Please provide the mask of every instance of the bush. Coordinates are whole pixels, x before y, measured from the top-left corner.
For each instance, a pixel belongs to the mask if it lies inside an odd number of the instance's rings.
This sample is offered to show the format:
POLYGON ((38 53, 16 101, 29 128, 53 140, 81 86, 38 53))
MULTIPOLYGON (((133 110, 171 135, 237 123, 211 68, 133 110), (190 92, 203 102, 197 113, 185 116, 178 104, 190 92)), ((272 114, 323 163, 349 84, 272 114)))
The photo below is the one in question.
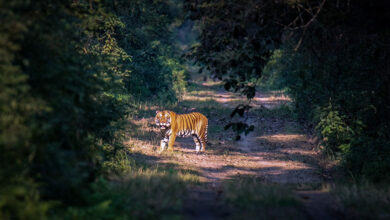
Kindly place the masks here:
POLYGON ((389 169, 390 171, 390 144, 382 139, 375 139, 365 136, 361 136, 355 138, 351 143, 348 151, 346 151, 343 163, 346 168, 351 171, 353 175, 360 176, 364 176, 368 179, 377 182, 390 181, 389 169))
MULTIPOLYGON (((270 66, 269 73, 274 75, 274 81, 280 83, 280 87, 287 87, 288 92, 294 100, 294 110, 300 120, 308 122, 317 130, 325 150, 328 154, 336 156, 342 159, 344 168, 355 177, 365 177, 375 181, 387 181, 390 175, 386 157, 390 152, 390 140, 388 114, 390 116, 385 89, 389 81, 383 74, 384 69, 375 69, 375 66, 381 66, 369 51, 361 51, 358 45, 350 45, 348 55, 339 54, 335 56, 324 57, 310 56, 306 49, 296 52, 286 47, 278 54, 276 63, 270 66), (358 62, 350 54, 352 50, 360 55, 358 62), (382 78, 381 82, 377 78, 382 78)), ((368 47, 376 51, 377 44, 373 43, 368 47)), ((384 62, 389 57, 379 57, 384 62)))
MULTIPOLYGON (((41 220, 46 219, 47 213, 49 209, 54 205, 53 203, 41 200, 37 185, 33 180, 21 174, 17 177, 10 177, 13 179, 0 179, 0 219, 5 220, 18 219, 22 219, 41 220)), ((0 177, 1 178, 5 177, 2 174, 0 177)))
POLYGON ((352 131, 347 125, 342 117, 337 110, 335 110, 331 103, 325 108, 320 110, 320 117, 319 122, 315 128, 320 132, 320 136, 322 137, 322 143, 324 146, 326 152, 331 153, 342 151, 344 153, 348 152, 349 148, 349 144, 352 136, 352 131))
POLYGON ((149 99, 156 95, 167 101, 175 101, 185 88, 181 60, 177 57, 175 48, 168 46, 172 43, 171 30, 173 21, 180 16, 173 3, 157 1, 135 1, 130 4, 126 1, 51 1, 33 2, 25 0, 0 1, 1 32, 0 41, 0 149, 0 187, 10 192, 2 194, 0 205, 1 217, 13 219, 44 219, 49 206, 48 202, 53 200, 64 206, 80 207, 89 205, 90 201, 85 195, 92 193, 95 189, 90 187, 102 174, 101 166, 121 149, 123 134, 123 121, 130 112, 134 112, 134 105, 140 98, 149 99), (140 93, 132 88, 143 88, 140 93), (111 150, 104 149, 104 146, 111 146, 111 150), (177 87, 173 88, 173 83, 177 83, 177 87))

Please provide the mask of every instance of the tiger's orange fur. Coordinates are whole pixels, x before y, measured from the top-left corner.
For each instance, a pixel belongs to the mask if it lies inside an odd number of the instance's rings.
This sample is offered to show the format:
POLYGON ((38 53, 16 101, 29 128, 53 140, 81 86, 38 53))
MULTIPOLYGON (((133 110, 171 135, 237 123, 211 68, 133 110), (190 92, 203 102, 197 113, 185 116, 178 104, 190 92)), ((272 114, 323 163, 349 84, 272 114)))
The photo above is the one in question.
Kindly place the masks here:
POLYGON ((207 117, 202 114, 197 112, 186 114, 177 114, 174 112, 164 110, 166 111, 157 111, 156 113, 155 122, 157 126, 159 126, 163 135, 163 139, 160 144, 160 151, 164 150, 168 143, 168 150, 172 151, 176 136, 182 137, 193 136, 194 141, 196 145, 196 152, 200 151, 204 152, 206 147, 207 139, 208 121, 207 117))

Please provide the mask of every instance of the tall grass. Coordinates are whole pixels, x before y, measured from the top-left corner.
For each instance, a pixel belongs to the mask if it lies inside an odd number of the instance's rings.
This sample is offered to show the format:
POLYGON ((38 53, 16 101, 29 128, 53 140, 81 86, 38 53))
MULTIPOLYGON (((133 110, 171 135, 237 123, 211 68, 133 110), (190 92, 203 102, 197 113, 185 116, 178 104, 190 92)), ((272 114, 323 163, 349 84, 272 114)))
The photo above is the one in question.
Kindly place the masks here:
POLYGON ((223 198, 226 204, 232 207, 233 211, 232 219, 305 219, 306 217, 303 211, 301 203, 287 186, 272 184, 268 184, 262 181, 261 179, 252 177, 239 176, 223 184, 223 198))
POLYGON ((343 207, 341 211, 346 213, 349 219, 390 219, 390 188, 388 185, 382 186, 374 185, 367 182, 363 182, 359 183, 351 184, 336 185, 332 187, 331 192, 333 195, 343 207))
POLYGON ((56 208, 52 210, 51 218, 54 219, 120 219, 180 219, 182 214, 182 199, 186 192, 186 186, 190 184, 199 184, 199 177, 192 171, 170 166, 149 165, 143 161, 137 161, 131 153, 125 150, 120 150, 108 161, 103 164, 103 169, 110 178, 101 178, 92 184, 92 190, 84 195, 88 202, 88 206, 82 207, 63 207, 59 204, 56 208))

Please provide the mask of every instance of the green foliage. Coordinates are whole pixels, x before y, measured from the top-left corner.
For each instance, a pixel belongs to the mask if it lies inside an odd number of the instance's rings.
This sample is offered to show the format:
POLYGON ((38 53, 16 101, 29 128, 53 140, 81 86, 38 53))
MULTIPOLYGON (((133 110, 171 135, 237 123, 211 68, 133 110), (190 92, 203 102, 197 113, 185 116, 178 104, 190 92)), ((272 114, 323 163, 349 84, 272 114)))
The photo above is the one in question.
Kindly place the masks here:
MULTIPOLYGON (((229 91, 239 92, 244 95, 250 100, 256 95, 256 82, 262 75, 263 69, 272 53, 280 44, 282 35, 284 28, 282 24, 287 20, 292 19, 297 10, 294 2, 284 1, 260 0, 241 1, 205 0, 196 1, 194 0, 187 0, 185 6, 191 19, 197 21, 200 30, 199 39, 199 43, 193 46, 186 56, 203 66, 200 70, 201 73, 205 69, 213 74, 213 78, 224 79, 224 88, 229 91)), ((240 123, 230 128, 241 128, 235 130, 239 139, 241 132, 246 133, 252 131, 240 123)), ((249 107, 249 103, 244 106, 249 107)))
POLYGON ((118 41, 118 45, 131 57, 132 61, 127 63, 126 68, 130 73, 124 80, 128 92, 133 95, 137 101, 141 101, 163 99, 164 101, 175 102, 182 94, 185 88, 184 74, 185 68, 181 65, 182 61, 179 56, 179 50, 174 43, 173 34, 180 23, 180 11, 174 1, 149 1, 137 0, 130 3, 123 1, 117 1, 113 4, 109 1, 105 4, 117 17, 125 26, 114 30, 113 37, 118 41))
POLYGON ((332 107, 331 101, 326 108, 320 110, 320 117, 319 122, 315 128, 320 131, 320 135, 322 138, 322 143, 324 146, 326 151, 329 153, 337 152, 341 150, 344 153, 348 152, 349 148, 349 143, 351 139, 352 135, 352 131, 345 122, 345 119, 342 118, 337 110, 332 107))
MULTIPOLYGON (((188 0, 186 6, 192 18, 199 21, 200 33, 200 43, 194 47, 189 56, 216 74, 217 78, 225 78, 225 88, 246 93, 253 82, 252 78, 265 77, 261 83, 273 83, 272 87, 286 88, 294 101, 296 115, 300 121, 309 121, 314 129, 315 126, 324 141, 325 149, 329 152, 339 152, 346 168, 355 176, 366 176, 374 180, 385 180, 389 178, 388 160, 390 140, 389 73, 389 47, 390 31, 386 21, 390 19, 389 14, 383 9, 389 7, 389 2, 384 0, 376 1, 360 0, 349 2, 333 0, 299 1, 282 1, 252 0, 243 2, 215 0, 209 1, 196 1, 188 0), (383 173, 380 178, 379 171, 383 173)), ((249 93, 248 98, 252 97, 249 93)))
POLYGON ((30 179, 23 174, 19 174, 18 177, 14 177, 10 176, 11 179, 3 180, 5 179, 0 179, 0 219, 6 220, 11 219, 26 219, 39 220, 46 219, 47 211, 55 204, 45 201, 41 200, 37 185, 30 179))
MULTIPOLYGON (((51 203, 46 201, 54 200, 61 206, 79 207, 92 205, 87 195, 95 193, 96 188, 91 187, 98 177, 108 173, 104 169, 110 159, 121 156, 122 141, 124 137, 123 120, 130 113, 134 113, 134 105, 140 100, 157 98, 173 102, 185 92, 185 70, 173 44, 172 34, 176 26, 171 24, 180 22, 180 12, 173 1, 97 1, 50 1, 32 2, 27 0, 5 1, 0 0, 0 91, 0 184, 1 188, 0 209, 0 219, 44 219, 51 203)), ((130 164, 111 164, 112 170, 123 173, 130 164)), ((104 203, 96 205, 96 210, 105 209, 109 204, 104 203)))
MULTIPOLYGON (((99 158, 96 156, 102 152, 97 145, 99 141, 109 142, 113 139, 112 122, 120 120, 126 113, 128 106, 126 101, 122 101, 116 98, 125 92, 124 86, 118 79, 121 75, 109 68, 117 63, 103 49, 91 44, 90 47, 83 48, 75 39, 94 41, 95 37, 89 37, 86 29, 91 32, 97 32, 93 23, 95 16, 90 17, 92 25, 84 27, 81 21, 88 13, 83 14, 83 5, 69 5, 65 3, 51 3, 52 10, 46 10, 47 4, 27 5, 27 7, 34 7, 38 14, 25 34, 25 40, 21 41, 21 49, 17 55, 22 59, 27 59, 29 64, 24 67, 24 73, 29 77, 28 82, 33 96, 43 100, 47 107, 33 116, 29 125, 34 132, 30 143, 36 150, 32 159, 31 173, 37 176, 38 181, 42 181, 45 186, 42 190, 43 195, 48 198, 61 200, 67 203, 83 203, 80 193, 87 189, 90 181, 94 179, 99 158), (73 8, 72 12, 66 11, 69 6, 73 8), (57 18, 53 20, 52 13, 57 14, 57 18)), ((20 63, 17 59, 15 63, 20 63)))
POLYGON ((182 98, 186 91, 187 84, 186 81, 186 71, 184 65, 178 62, 178 60, 172 59, 167 59, 166 62, 166 66, 169 67, 170 71, 172 74, 172 88, 175 93, 175 97, 182 98))
POLYGON ((284 89, 285 84, 284 79, 284 78, 280 76, 282 74, 281 69, 284 68, 280 66, 280 62, 282 62, 283 50, 279 49, 275 49, 272 53, 266 65, 264 66, 263 71, 262 77, 259 81, 258 84, 261 88, 268 89, 284 89))
MULTIPOLYGON (((389 113, 386 102, 387 96, 384 96, 388 79, 382 77, 384 67, 376 61, 372 62, 375 57, 367 51, 363 52, 359 49, 360 56, 365 57, 356 61, 354 56, 341 55, 321 58, 310 56, 306 50, 295 52, 285 47, 275 64, 270 70, 275 83, 282 87, 287 87, 290 94, 295 102, 295 110, 299 119, 309 121, 313 123, 323 141, 322 143, 326 152, 333 156, 336 151, 341 156, 345 168, 355 176, 363 175, 375 181, 383 181, 388 179, 388 161, 385 155, 389 155, 389 138, 387 117, 389 113)), ((351 44, 349 50, 356 50, 359 46, 351 44)), ((377 47, 376 43, 372 44, 370 50, 377 47)), ((380 57, 385 64, 387 57, 380 57)))
POLYGON ((185 5, 192 19, 201 21, 200 28, 199 44, 194 45, 189 56, 205 66, 205 69, 210 70, 218 78, 229 77, 225 85, 234 89, 243 89, 250 85, 245 85, 245 81, 249 80, 253 77, 258 78, 261 74, 263 68, 271 51, 279 42, 277 34, 272 34, 281 31, 282 27, 272 26, 266 24, 274 19, 278 19, 279 13, 284 9, 285 5, 281 3, 266 4, 267 1, 222 1, 218 0, 206 1, 196 1, 188 0, 185 5))
POLYGON ((390 153, 390 144, 386 139, 382 138, 374 138, 366 136, 355 136, 351 142, 347 152, 345 153, 343 163, 345 168, 352 172, 352 175, 358 177, 362 175, 368 179, 377 182, 388 182, 390 179, 389 171, 390 167, 390 161, 389 157, 390 153))
MULTIPOLYGON (((388 115, 390 114, 387 102, 389 80, 386 68, 389 58, 379 46, 388 32, 384 30, 377 29, 378 34, 376 40, 369 43, 363 43, 369 37, 363 34, 358 36, 354 35, 356 30, 351 30, 343 32, 350 37, 341 43, 344 47, 330 49, 334 42, 325 39, 318 43, 314 37, 306 40, 306 45, 296 52, 290 46, 283 46, 281 50, 276 51, 265 75, 275 86, 286 87, 295 102, 295 110, 299 119, 311 121, 322 138, 325 151, 332 155, 336 152, 340 155, 344 166, 354 177, 365 176, 371 180, 380 181, 388 180, 389 174, 387 155, 389 155, 389 132, 388 115), (329 45, 325 50, 324 46, 325 42, 329 45), (317 51, 314 57, 313 50, 317 51)), ((332 27, 323 32, 328 34, 332 27)))
POLYGON ((127 152, 124 150, 120 150, 113 153, 113 155, 108 160, 103 163, 102 169, 109 175, 125 175, 131 173, 132 169, 134 169, 135 163, 135 161, 131 159, 127 152))
POLYGON ((19 59, 17 55, 22 46, 20 41, 24 39, 29 23, 25 23, 25 18, 12 11, 7 10, 11 7, 23 9, 23 4, 19 1, 6 4, 0 1, 1 6, 0 11, 1 22, 0 29, 1 33, 0 40, 0 126, 0 188, 0 219, 44 219, 49 203, 41 201, 39 194, 37 185, 28 175, 28 168, 31 164, 35 151, 35 147, 30 145, 30 140, 33 134, 31 127, 27 124, 30 120, 31 116, 41 110, 45 109, 45 105, 42 100, 31 95, 28 83, 28 76, 23 73, 23 66, 30 62, 26 59, 21 60, 23 65, 17 63, 19 59))

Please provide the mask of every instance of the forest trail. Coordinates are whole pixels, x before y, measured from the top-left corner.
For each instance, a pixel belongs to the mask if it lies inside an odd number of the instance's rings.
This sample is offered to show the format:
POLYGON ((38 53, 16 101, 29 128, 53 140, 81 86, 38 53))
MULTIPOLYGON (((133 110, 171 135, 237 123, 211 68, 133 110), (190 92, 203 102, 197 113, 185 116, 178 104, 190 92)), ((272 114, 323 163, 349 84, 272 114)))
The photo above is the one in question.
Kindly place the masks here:
MULTIPOLYGON (((308 209, 306 213, 311 219, 334 219, 334 216, 328 216, 327 209, 329 196, 318 189, 328 180, 324 172, 321 158, 314 142, 307 133, 300 128, 295 120, 285 115, 282 105, 288 105, 291 100, 280 92, 259 92, 250 104, 254 107, 246 118, 246 123, 255 126, 255 131, 243 136, 240 141, 234 141, 234 134, 230 131, 224 131, 223 127, 230 120, 229 113, 238 103, 244 102, 245 98, 216 87, 214 83, 203 83, 200 88, 205 90, 191 92, 184 97, 185 104, 181 113, 188 111, 199 111, 205 114, 209 119, 209 143, 205 154, 196 154, 192 138, 177 138, 173 153, 167 152, 158 155, 158 140, 148 141, 142 141, 133 151, 154 158, 159 158, 156 162, 163 166, 171 166, 192 171, 198 175, 203 187, 193 186, 188 188, 189 193, 184 200, 185 215, 190 219, 222 219, 230 215, 230 210, 219 201, 220 194, 224 193, 220 183, 242 177, 254 177, 271 184, 294 185, 297 190, 296 196, 303 201, 304 206, 308 209), (202 112, 203 107, 202 102, 209 102, 212 106, 208 112, 202 112), (220 113, 221 109, 225 109, 225 113, 220 113)), ((155 128, 150 128, 153 123, 153 117, 134 121, 148 133, 156 133, 155 128)))

